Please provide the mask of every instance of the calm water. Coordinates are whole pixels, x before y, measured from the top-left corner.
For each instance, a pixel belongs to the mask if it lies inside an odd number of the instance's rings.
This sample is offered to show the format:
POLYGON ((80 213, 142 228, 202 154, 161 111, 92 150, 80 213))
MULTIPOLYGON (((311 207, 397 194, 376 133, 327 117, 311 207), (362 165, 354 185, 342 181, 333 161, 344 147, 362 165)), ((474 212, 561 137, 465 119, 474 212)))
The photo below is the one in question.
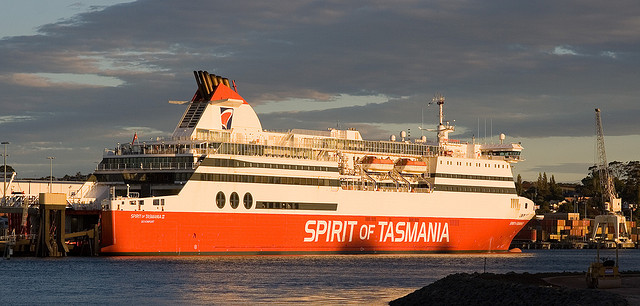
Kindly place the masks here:
MULTIPOLYGON (((486 259, 486 271, 495 273, 584 271, 595 257, 596 250, 532 250, 517 254, 427 255, 262 256, 206 257, 71 257, 50 259, 30 258, 15 258, 0 261, 0 303, 7 305, 22 304, 171 304, 175 303, 202 304, 311 303, 334 304, 354 303, 359 304, 384 304, 391 300, 405 295, 451 273, 464 272, 484 272, 486 259)), ((621 270, 640 270, 640 250, 620 250, 621 270)), ((615 251, 606 250, 600 256, 615 257, 615 251)))

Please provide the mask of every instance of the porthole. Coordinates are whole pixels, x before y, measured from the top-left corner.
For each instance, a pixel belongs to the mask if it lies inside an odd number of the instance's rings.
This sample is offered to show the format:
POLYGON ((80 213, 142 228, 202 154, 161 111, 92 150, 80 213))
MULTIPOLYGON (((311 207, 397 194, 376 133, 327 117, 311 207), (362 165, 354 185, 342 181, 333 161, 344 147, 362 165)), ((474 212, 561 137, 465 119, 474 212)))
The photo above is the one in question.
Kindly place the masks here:
POLYGON ((236 209, 239 205, 239 197, 237 193, 235 192, 233 192, 230 197, 230 206, 234 209, 236 209))
POLYGON ((249 193, 244 194, 243 203, 246 209, 251 209, 251 208, 253 204, 253 199, 251 194, 249 193))
POLYGON ((217 193, 216 198, 216 205, 220 208, 222 209, 225 205, 226 199, 224 193, 221 191, 217 193))

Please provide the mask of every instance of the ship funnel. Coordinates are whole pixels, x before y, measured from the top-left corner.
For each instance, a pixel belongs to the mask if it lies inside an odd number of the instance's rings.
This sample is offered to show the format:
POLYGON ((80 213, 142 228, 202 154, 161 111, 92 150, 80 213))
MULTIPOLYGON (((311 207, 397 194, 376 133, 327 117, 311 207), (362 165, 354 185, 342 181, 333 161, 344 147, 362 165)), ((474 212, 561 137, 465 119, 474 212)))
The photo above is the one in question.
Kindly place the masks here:
POLYGON ((194 97, 194 101, 199 100, 203 100, 205 101, 211 99, 211 97, 218 85, 223 84, 228 87, 231 87, 231 85, 228 78, 224 78, 220 76, 216 76, 215 74, 210 74, 206 71, 194 71, 194 75, 198 87, 196 97, 194 97))
POLYGON ((206 92, 206 90, 204 87, 203 81, 201 75, 202 71, 194 71, 194 77, 195 77, 198 88, 197 94, 195 94, 201 96, 199 97, 204 97, 206 92))
POLYGON ((203 79, 204 79, 207 90, 207 96, 209 96, 213 90, 213 86, 215 86, 211 83, 211 79, 209 74, 207 73, 209 72, 204 71, 203 74, 203 79))

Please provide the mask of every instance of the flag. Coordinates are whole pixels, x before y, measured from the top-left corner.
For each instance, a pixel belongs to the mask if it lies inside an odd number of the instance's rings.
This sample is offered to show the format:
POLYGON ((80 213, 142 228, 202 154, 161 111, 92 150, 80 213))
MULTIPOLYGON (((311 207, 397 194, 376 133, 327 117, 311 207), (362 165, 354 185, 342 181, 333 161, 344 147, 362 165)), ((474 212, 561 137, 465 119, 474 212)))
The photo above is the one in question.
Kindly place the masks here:
POLYGON ((135 145, 133 144, 138 140, 137 133, 138 132, 135 132, 132 140, 131 145, 135 145))

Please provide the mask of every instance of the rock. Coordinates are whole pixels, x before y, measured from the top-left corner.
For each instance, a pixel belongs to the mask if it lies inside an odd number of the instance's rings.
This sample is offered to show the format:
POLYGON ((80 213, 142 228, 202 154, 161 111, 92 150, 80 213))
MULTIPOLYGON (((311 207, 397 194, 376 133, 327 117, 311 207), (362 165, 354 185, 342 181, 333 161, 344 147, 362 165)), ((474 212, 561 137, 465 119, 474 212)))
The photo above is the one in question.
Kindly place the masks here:
POLYGON ((459 273, 450 275, 416 291, 404 297, 391 301, 389 305, 516 305, 561 305, 565 306, 578 305, 628 305, 627 300, 620 296, 609 292, 585 289, 573 289, 551 286, 538 276, 526 273, 522 274, 510 273, 505 274, 479 273, 470 274, 466 273, 459 273))

